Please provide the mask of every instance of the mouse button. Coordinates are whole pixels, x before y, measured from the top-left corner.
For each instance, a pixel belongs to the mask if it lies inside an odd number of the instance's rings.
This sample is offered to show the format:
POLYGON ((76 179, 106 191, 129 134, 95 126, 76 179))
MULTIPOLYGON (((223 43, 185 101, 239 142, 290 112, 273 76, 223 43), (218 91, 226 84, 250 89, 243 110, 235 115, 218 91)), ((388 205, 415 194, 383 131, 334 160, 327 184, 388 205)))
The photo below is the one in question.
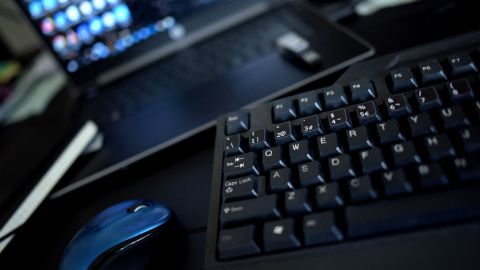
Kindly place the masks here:
POLYGON ((135 204, 129 207, 127 210, 128 213, 135 213, 143 209, 145 209, 150 207, 152 206, 148 203, 141 202, 136 204, 135 204))

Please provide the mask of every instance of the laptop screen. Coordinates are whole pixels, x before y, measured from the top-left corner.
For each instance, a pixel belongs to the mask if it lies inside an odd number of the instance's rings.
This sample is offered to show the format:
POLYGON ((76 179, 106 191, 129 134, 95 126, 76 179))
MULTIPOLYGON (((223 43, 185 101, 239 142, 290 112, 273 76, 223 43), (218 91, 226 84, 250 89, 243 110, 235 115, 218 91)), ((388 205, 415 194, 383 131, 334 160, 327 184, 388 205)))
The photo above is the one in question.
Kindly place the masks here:
POLYGON ((104 61, 122 54, 134 47, 156 36, 161 35, 165 36, 167 42, 183 38, 189 30, 181 23, 186 17, 208 6, 214 5, 218 2, 232 0, 153 0, 149 1, 141 0, 19 0, 27 14, 69 73, 75 73, 82 69, 95 63, 104 61))

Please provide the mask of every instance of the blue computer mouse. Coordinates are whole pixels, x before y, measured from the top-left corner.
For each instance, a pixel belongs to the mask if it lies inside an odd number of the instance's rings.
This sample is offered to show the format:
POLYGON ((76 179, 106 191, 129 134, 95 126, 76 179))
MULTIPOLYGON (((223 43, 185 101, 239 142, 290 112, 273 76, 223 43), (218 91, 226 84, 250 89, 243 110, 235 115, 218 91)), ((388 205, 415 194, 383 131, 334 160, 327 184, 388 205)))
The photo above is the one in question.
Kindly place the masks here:
MULTIPOLYGON (((138 249, 138 247, 152 242, 152 239, 158 239, 158 235, 166 234, 165 229, 171 223, 172 213, 167 207, 159 203, 141 199, 122 202, 108 208, 101 212, 85 225, 81 229, 73 238, 68 245, 64 252, 60 267, 61 270, 105 269, 105 265, 111 264, 117 257, 125 257, 125 253, 138 249)), ((140 254, 144 255, 147 250, 141 250, 140 254)), ((156 249, 149 247, 148 249, 156 249)))

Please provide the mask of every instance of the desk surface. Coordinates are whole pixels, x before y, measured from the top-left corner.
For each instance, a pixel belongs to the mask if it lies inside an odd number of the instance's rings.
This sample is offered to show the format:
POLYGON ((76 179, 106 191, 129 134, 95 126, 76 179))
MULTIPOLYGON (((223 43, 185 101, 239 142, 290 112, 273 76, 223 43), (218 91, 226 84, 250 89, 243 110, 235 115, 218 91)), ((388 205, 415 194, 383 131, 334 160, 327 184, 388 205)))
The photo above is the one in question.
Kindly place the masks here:
MULTIPOLYGON (((66 197, 44 203, 31 220, 22 230, 2 256, 5 263, 14 263, 18 269, 29 269, 32 265, 37 269, 55 269, 65 246, 74 234, 84 223, 101 210, 119 201, 138 197, 147 198, 163 202, 175 212, 180 228, 186 237, 183 244, 184 248, 178 254, 179 269, 201 269, 203 265, 204 249, 213 154, 214 130, 209 130, 202 134, 150 158, 143 163, 114 175, 103 184, 66 197)), ((443 1, 426 1, 411 5, 383 11, 367 18, 349 19, 343 23, 376 46, 378 55, 419 45, 478 28, 478 25, 472 25, 473 9, 468 9, 467 1, 463 1, 456 6, 450 5, 442 9, 437 8, 443 1)), ((318 82, 319 85, 327 85, 336 80, 334 76, 318 82)))

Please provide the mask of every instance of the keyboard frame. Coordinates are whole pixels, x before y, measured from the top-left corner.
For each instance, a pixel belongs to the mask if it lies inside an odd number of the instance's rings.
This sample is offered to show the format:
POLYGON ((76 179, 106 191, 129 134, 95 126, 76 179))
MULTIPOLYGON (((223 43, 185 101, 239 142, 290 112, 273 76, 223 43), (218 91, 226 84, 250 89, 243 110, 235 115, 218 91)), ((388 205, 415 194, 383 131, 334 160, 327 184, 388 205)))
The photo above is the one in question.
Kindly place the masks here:
MULTIPOLYGON (((455 235, 464 237, 466 233, 471 233, 480 240, 480 222, 475 221, 469 224, 463 224, 456 226, 444 226, 370 237, 366 239, 357 239, 326 246, 303 247, 297 250, 221 261, 217 257, 217 244, 220 225, 220 207, 222 203, 223 162, 224 156, 223 150, 225 134, 225 115, 217 118, 217 123, 213 178, 211 190, 209 220, 207 231, 207 241, 205 263, 205 268, 246 269, 289 269, 298 262, 298 269, 313 269, 307 267, 317 260, 306 257, 316 254, 321 254, 339 258, 334 252, 352 255, 351 251, 356 252, 359 247, 371 248, 372 253, 376 248, 372 246, 376 243, 398 243, 398 251, 405 253, 403 240, 414 241, 414 245, 418 246, 418 252, 429 245, 434 247, 435 238, 441 235, 451 240, 453 245, 455 235), (477 227, 477 232, 471 231, 477 227)), ((377 97, 373 99, 376 105, 382 104, 386 94, 390 95, 394 94, 387 85, 386 78, 389 70, 399 66, 408 66, 412 67, 418 62, 432 58, 443 59, 449 53, 466 50, 472 52, 471 48, 480 48, 480 32, 472 32, 444 40, 365 61, 354 65, 347 70, 335 83, 346 87, 351 80, 367 78, 373 82, 377 91, 377 97)), ((272 101, 263 105, 243 111, 250 112, 250 130, 261 128, 269 128, 273 126, 272 117, 272 101), (259 123, 270 123, 268 126, 259 123)), ((404 269, 405 265, 413 266, 409 269, 422 269, 421 264, 417 265, 415 261, 407 262, 401 267, 389 269, 404 269)), ((355 263, 343 262, 338 265, 338 269, 343 269, 340 264, 348 269, 355 267, 355 263)), ((363 102, 359 102, 340 107, 351 111, 353 106, 363 102)), ((320 119, 325 119, 326 109, 318 114, 320 119)), ((426 257, 435 258, 434 252, 426 252, 426 257)), ((329 260, 326 264, 334 267, 337 262, 329 260)), ((456 252, 457 257, 462 255, 463 249, 459 248, 456 252)), ((389 257, 381 259, 388 265, 389 257)), ((392 260, 399 259, 395 255, 391 255, 392 260)), ((370 254, 364 251, 364 255, 370 254)), ((437 258, 441 262, 443 258, 437 258)), ((420 86, 416 89, 424 87, 420 86)))

